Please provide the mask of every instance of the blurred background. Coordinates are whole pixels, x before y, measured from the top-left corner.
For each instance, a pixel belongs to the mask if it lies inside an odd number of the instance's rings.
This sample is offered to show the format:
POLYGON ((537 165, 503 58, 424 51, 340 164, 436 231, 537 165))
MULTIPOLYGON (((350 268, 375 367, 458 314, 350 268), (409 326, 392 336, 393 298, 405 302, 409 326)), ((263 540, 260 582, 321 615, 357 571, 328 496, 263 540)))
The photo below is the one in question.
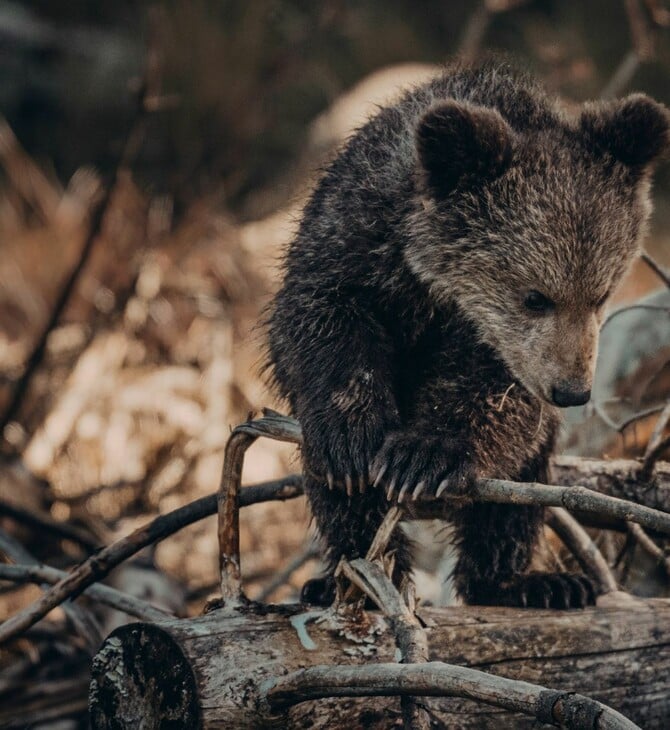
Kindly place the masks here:
MULTIPOLYGON (((156 2, 62 0, 0 1, 0 528, 10 541, 2 552, 10 563, 12 539, 35 559, 68 569, 94 546, 110 542, 156 516, 216 490, 228 429, 265 405, 281 409, 259 376, 263 335, 256 324, 277 283, 277 263, 317 172, 354 128, 402 89, 425 80, 454 56, 473 61, 491 51, 510 55, 570 103, 642 90, 670 104, 670 9, 662 0, 425 0, 331 0, 168 0, 156 2), (89 541, 74 541, 8 517, 3 505, 77 528, 89 541)), ((657 309, 633 308, 607 324, 593 405, 572 414, 562 448, 583 455, 636 456, 643 452, 670 391, 670 298, 661 276, 640 260, 616 296, 616 307, 641 299, 657 309)), ((89 651, 62 630, 68 621, 59 608, 30 640, 0 655, 0 727, 75 727, 84 722, 89 651)), ((288 503, 259 505, 243 512, 242 570, 248 595, 273 600, 294 599, 301 584, 318 569, 303 499, 288 503)), ((198 613, 215 590, 219 572, 214 518, 187 528, 112 575, 115 584, 153 598, 183 615, 198 613)), ((610 543, 623 583, 643 595, 668 594, 667 566, 630 544, 610 543)), ((266 440, 251 449, 245 463, 245 484, 268 479, 299 469, 294 450, 266 440)), ((655 177, 656 208, 647 249, 662 266, 670 265, 670 164, 655 177)), ((1 585, 0 620, 35 598, 40 588, 1 585)), ((103 634, 126 617, 99 615, 103 634)), ((438 558, 428 556, 422 566, 431 574, 438 558)))

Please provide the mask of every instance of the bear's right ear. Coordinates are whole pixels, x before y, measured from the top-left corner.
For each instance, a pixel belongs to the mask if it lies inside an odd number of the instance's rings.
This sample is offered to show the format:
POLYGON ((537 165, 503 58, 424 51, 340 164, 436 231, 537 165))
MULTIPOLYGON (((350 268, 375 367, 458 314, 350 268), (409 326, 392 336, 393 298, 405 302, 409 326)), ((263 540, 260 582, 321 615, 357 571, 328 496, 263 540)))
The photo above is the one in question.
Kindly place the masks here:
POLYGON ((664 106, 644 94, 637 93, 618 100, 587 104, 581 115, 581 130, 587 140, 597 151, 611 154, 614 158, 631 167, 639 169, 651 165, 670 151, 670 114, 664 106))
POLYGON ((461 179, 466 177, 476 180, 494 179, 503 173, 509 166, 512 160, 514 132, 498 112, 489 108, 451 100, 437 104, 429 109, 420 120, 416 129, 416 142, 419 159, 428 191, 436 198, 445 197, 455 189, 461 179))

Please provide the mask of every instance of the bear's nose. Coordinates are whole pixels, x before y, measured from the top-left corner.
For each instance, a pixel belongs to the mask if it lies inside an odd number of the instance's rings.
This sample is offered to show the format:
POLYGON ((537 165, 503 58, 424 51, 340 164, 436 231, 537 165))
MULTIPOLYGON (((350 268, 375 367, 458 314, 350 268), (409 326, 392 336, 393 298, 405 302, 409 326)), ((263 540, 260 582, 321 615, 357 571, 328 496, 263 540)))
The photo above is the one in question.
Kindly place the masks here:
POLYGON ((580 406, 588 402, 591 394, 591 389, 578 391, 570 389, 561 388, 554 387, 552 390, 552 399, 554 403, 560 407, 580 406))

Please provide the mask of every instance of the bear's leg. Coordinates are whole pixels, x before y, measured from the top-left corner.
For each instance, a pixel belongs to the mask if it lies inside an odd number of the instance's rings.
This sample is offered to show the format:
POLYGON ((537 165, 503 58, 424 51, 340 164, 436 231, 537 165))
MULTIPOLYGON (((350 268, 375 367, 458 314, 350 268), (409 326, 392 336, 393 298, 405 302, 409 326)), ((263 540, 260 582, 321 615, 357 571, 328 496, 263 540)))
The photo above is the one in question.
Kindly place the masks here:
POLYGON ((526 573, 538 533, 542 525, 542 508, 491 504, 477 504, 459 510, 453 517, 460 553, 454 572, 455 587, 467 604, 494 605, 563 609, 584 607, 595 602, 595 590, 590 580, 582 575, 563 573, 526 573))
MULTIPOLYGON (((342 557, 353 559, 365 556, 376 533, 390 506, 382 490, 368 489, 362 494, 354 494, 349 498, 344 489, 336 487, 332 490, 321 481, 305 476, 305 490, 310 502, 315 522, 326 549, 327 571, 323 577, 310 580, 303 586, 302 597, 303 602, 321 605, 330 605, 335 597, 334 571, 342 557)), ((393 552, 395 563, 393 579, 398 588, 411 569, 410 543, 401 528, 396 528, 387 550, 393 552)))

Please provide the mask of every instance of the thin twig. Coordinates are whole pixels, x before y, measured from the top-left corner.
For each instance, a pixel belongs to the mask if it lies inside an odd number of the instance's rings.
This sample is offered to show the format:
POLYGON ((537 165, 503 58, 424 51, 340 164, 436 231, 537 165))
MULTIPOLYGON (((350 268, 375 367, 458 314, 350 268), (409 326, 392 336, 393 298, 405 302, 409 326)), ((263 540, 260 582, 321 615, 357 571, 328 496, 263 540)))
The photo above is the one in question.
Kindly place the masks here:
POLYGON ((389 542, 398 524, 403 516, 403 511, 397 506, 393 506, 388 510, 369 547, 366 556, 366 561, 380 561, 387 548, 389 542))
POLYGON ((647 481, 653 471, 655 464, 661 453, 659 450, 663 440, 663 435, 670 421, 670 399, 661 412, 646 448, 640 473, 642 479, 647 481))
POLYGON ((269 680, 262 685, 261 713, 272 716, 302 702, 329 697, 397 696, 405 695, 466 698, 535 717, 539 722, 573 729, 596 728, 600 730, 633 730, 639 727, 619 713, 603 704, 578 694, 553 690, 534 684, 493 675, 474 669, 437 662, 409 665, 386 663, 357 666, 315 666, 295 671, 282 677, 269 680), (588 726, 580 717, 591 720, 588 726))
POLYGON ((638 54, 634 50, 630 50, 626 54, 603 89, 600 95, 602 99, 609 99, 617 97, 632 81, 641 64, 638 54))
POLYGON ((275 591, 288 582, 292 575, 304 565, 311 560, 318 557, 320 552, 316 544, 311 539, 281 571, 276 574, 273 578, 260 592, 254 600, 261 603, 266 601, 275 591))
MULTIPOLYGON (((403 510, 397 505, 392 505, 388 510, 382 522, 378 528, 365 556, 365 560, 371 562, 378 562, 383 565, 386 550, 389 542, 398 524, 403 517, 403 510)), ((350 602, 355 599, 358 592, 355 583, 346 588, 341 597, 341 602, 350 602)), ((392 574, 392 565, 388 572, 392 574)), ((392 556, 390 562, 394 562, 392 556)))
POLYGON ((4 500, 0 500, 0 516, 8 517, 15 521, 55 535, 60 538, 74 542, 89 552, 99 549, 100 544, 85 531, 71 525, 56 520, 46 513, 27 510, 4 500))
POLYGON ((601 92, 601 99, 609 99, 618 96, 632 81, 636 73, 644 63, 653 59, 655 48, 655 30, 648 21, 645 13, 638 0, 624 0, 633 47, 624 57, 610 79, 601 92))
POLYGON ((96 206, 92 215, 88 234, 82 246, 77 262, 61 287, 48 319, 38 337, 21 375, 15 384, 9 403, 0 417, 0 442, 2 439, 6 426, 16 418, 32 381, 34 375, 40 366, 46 353, 48 340, 51 333, 56 327, 69 303, 74 292, 80 276, 88 261, 95 242, 99 236, 101 225, 108 207, 111 196, 109 188, 96 206))
MULTIPOLYGON (((428 662, 428 642, 426 633, 418 619, 403 600, 398 591, 378 563, 374 563, 367 560, 358 559, 350 562, 343 560, 339 566, 339 570, 379 607, 389 620, 403 664, 419 664, 428 662)), ((419 705, 413 696, 402 696, 401 705, 405 730, 428 730, 430 726, 430 717, 419 705)))
POLYGON ((138 91, 135 112, 129 126, 126 139, 115 165, 112 182, 104 187, 103 193, 92 211, 88 232, 80 250, 77 261, 60 288, 49 317, 38 337, 22 372, 14 387, 8 403, 0 418, 0 444, 2 444, 5 427, 17 417, 34 376, 44 359, 50 334, 56 327, 72 299, 81 276, 89 260, 95 244, 100 238, 103 224, 119 179, 132 164, 140 149, 140 142, 144 134, 146 119, 151 110, 146 102, 148 95, 156 95, 156 84, 159 77, 159 61, 155 44, 150 44, 145 65, 144 77, 138 91))
MULTIPOLYGON (((95 652, 99 646, 102 639, 101 630, 95 618, 81 607, 76 605, 69 601, 64 601, 61 606, 66 617, 77 634, 83 638, 89 650, 95 652)), ((35 566, 39 564, 35 557, 17 540, 3 530, 0 530, 0 551, 15 564, 24 564, 35 566)), ((42 588, 48 588, 48 581, 38 582, 42 588)))
POLYGON ((634 523, 627 523, 628 530, 643 550, 658 561, 664 568, 667 575, 670 575, 670 558, 665 553, 651 538, 642 527, 634 523))
POLYGON ((590 404, 594 412, 600 419, 606 425, 614 431, 619 431, 619 424, 611 418, 605 409, 603 403, 596 399, 593 399, 590 404))
POLYGON ((249 421, 238 426, 233 430, 226 444, 222 474, 218 497, 218 531, 221 583, 221 600, 229 606, 235 605, 244 599, 241 583, 239 537, 239 497, 244 457, 247 449, 261 436, 298 444, 302 442, 302 434, 297 421, 286 418, 274 411, 266 410, 262 418, 249 421))
POLYGON ((654 55, 654 28, 640 0, 623 0, 627 14, 630 30, 635 51, 640 61, 648 61, 652 59, 654 55))
POLYGON ((670 306, 646 304, 632 304, 623 306, 610 313, 606 318, 601 327, 601 330, 605 328, 612 320, 623 314, 631 311, 640 310, 663 312, 670 315, 670 306))
POLYGON ((652 415, 662 412, 664 406, 658 405, 641 410, 623 421, 618 426, 618 431, 621 433, 634 424, 652 415))
POLYGON ((462 59, 464 63, 471 63, 476 59, 480 51, 482 44, 491 22, 493 14, 487 6, 487 2, 484 0, 478 6, 470 15, 463 31, 462 35, 456 55, 462 59))
MULTIPOLYGON (((174 614, 154 606, 147 602, 103 584, 96 584, 89 587, 82 592, 93 600, 129 615, 147 621, 155 622, 175 618, 174 614)), ((65 571, 59 570, 49 566, 41 565, 8 565, 0 564, 0 579, 18 583, 56 584, 68 575, 65 571)))
POLYGON ((463 31, 456 55, 467 64, 475 61, 480 52, 487 32, 495 15, 502 14, 526 4, 529 0, 482 0, 478 6, 470 15, 463 31))
MULTIPOLYGON (((657 461, 660 457, 666 450, 670 449, 670 435, 657 444, 648 454, 646 458, 650 464, 655 466, 657 461)), ((641 472, 641 478, 646 476, 648 476, 641 472)))
MULTIPOLYGON (((147 546, 163 539, 192 523, 216 513, 218 496, 214 494, 200 499, 174 511, 160 516, 87 559, 34 602, 0 625, 0 644, 14 638, 43 618, 47 613, 67 599, 79 595, 81 591, 107 575, 115 567, 147 546)), ((290 499, 302 494, 301 477, 292 476, 285 479, 261 484, 243 489, 239 499, 241 507, 263 501, 290 499)))
POLYGON ((5 531, 0 528, 0 552, 4 554, 8 559, 16 563, 27 563, 36 564, 37 562, 31 553, 17 540, 5 531))
POLYGON ((624 432, 631 426, 648 417, 654 415, 663 411, 664 406, 658 405, 643 409, 626 418, 619 422, 614 421, 606 412, 600 403, 593 401, 593 409, 596 414, 607 426, 621 435, 625 436, 624 432))
POLYGON ((601 593, 610 593, 618 590, 617 582, 604 557, 587 532, 572 515, 562 508, 552 507, 547 510, 546 520, 548 525, 553 529, 576 558, 583 570, 598 583, 601 593))
POLYGON ((650 255, 646 252, 641 252, 640 257, 656 274, 664 283, 666 287, 670 288, 670 276, 650 255))

